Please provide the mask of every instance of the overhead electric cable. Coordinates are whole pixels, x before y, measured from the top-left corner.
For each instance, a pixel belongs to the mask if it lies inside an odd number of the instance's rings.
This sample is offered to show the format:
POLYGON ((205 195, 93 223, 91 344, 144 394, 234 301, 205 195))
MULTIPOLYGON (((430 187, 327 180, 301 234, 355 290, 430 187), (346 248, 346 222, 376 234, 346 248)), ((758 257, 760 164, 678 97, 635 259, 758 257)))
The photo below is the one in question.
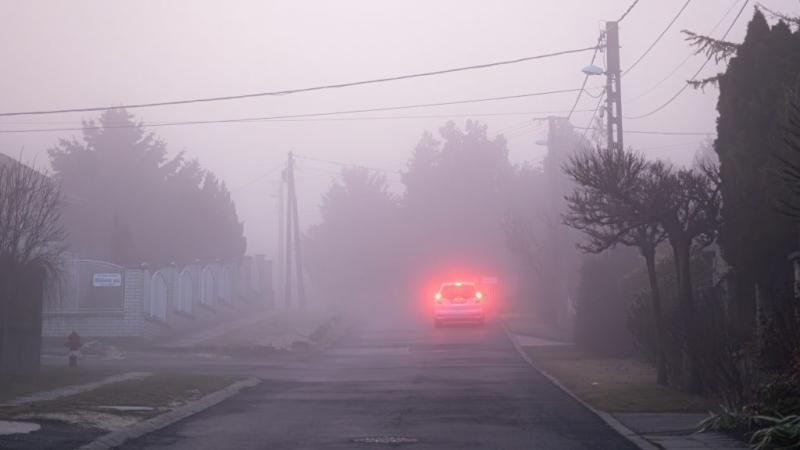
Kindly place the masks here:
MULTIPOLYGON (((669 99, 664 103, 655 109, 647 113, 635 116, 625 118, 633 120, 651 116, 659 112, 668 106, 685 92, 690 85, 688 81, 669 99)), ((720 40, 725 40, 728 35, 741 16, 750 0, 746 0, 732 22, 720 40)), ((713 57, 713 54, 709 54, 704 62, 691 78, 689 81, 695 81, 697 77, 707 65, 713 57)))
MULTIPOLYGON (((644 130, 627 130, 623 130, 625 134, 633 134, 656 135, 679 136, 712 136, 716 134, 715 132, 694 132, 672 131, 644 130)), ((585 130, 591 127, 575 127, 576 129, 580 129, 585 130)))
MULTIPOLYGON (((590 75, 589 73, 586 73, 583 80, 580 90, 566 118, 567 120, 571 119, 573 113, 577 107, 588 82, 590 75)), ((591 59, 590 65, 594 65, 595 61, 601 45, 602 44, 603 34, 598 37, 597 44, 595 50, 591 59)))
MULTIPOLYGON (((266 121, 300 121, 297 119, 320 118, 338 115, 372 112, 380 112, 440 106, 446 106, 504 100, 575 92, 580 89, 563 89, 504 96, 431 103, 357 109, 312 113, 267 116, 229 119, 184 121, 145 123, 141 125, 148 127, 155 127, 210 124, 259 122, 266 121)), ((124 128, 134 128, 139 126, 137 123, 132 125, 118 125, 75 127, 22 129, 0 130, 0 134, 37 132, 57 132, 124 128)), ((382 119, 381 117, 356 117, 349 120, 382 119)), ((337 120, 344 120, 348 118, 341 118, 337 120)))
POLYGON ((402 172, 399 170, 392 170, 373 167, 365 165, 358 163, 350 163, 346 162, 320 158, 301 155, 295 153, 295 157, 305 160, 319 162, 341 166, 346 167, 358 167, 378 172, 395 175, 402 175, 402 172))
POLYGON ((120 108, 129 109, 168 106, 186 104, 225 101, 268 96, 280 96, 308 92, 390 82, 452 73, 501 66, 565 55, 595 50, 596 46, 560 51, 514 59, 434 71, 416 73, 350 82, 292 89, 234 95, 145 103, 138 103, 104 107, 78 107, 59 109, 5 112, 0 113, 0 117, 31 115, 38 115, 83 112, 91 112, 102 111, 120 108))
MULTIPOLYGON (((659 87, 676 73, 689 61, 696 55, 694 53, 690 53, 674 68, 669 73, 648 89, 635 97, 628 101, 635 101, 651 93, 659 87)), ((713 27, 707 34, 708 36, 712 36, 739 3, 739 0, 735 0, 713 27)))
MULTIPOLYGON (((589 122, 583 133, 582 137, 585 139, 587 135, 589 130, 591 129, 597 115, 597 113, 600 109, 604 99, 602 93, 599 97, 598 103, 594 109, 593 113, 589 122)), ((602 92, 605 93, 605 90, 602 92)))
POLYGON ((661 32, 655 40, 645 51, 639 58, 635 60, 633 64, 626 69, 622 74, 622 77, 626 75, 640 63, 653 49, 658 43, 667 33, 690 4, 692 0, 686 0, 686 1, 676 15, 672 19, 668 24, 666 28, 661 32))
POLYGON ((640 0, 634 0, 633 2, 621 16, 617 21, 618 22, 622 22, 632 10, 636 7, 640 0))

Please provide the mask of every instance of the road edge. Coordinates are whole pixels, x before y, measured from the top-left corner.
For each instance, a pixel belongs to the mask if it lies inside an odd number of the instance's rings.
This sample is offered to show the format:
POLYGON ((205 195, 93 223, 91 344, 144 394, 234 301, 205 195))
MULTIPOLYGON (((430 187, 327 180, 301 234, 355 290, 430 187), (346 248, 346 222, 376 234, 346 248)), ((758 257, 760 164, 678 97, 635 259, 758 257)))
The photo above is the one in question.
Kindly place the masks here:
POLYGON ((130 440, 140 437, 173 424, 205 410, 237 394, 243 389, 253 387, 261 383, 261 379, 253 378, 248 378, 237 382, 194 401, 165 413, 104 435, 85 445, 81 446, 78 450, 107 450, 115 448, 130 440))
POLYGON ((641 435, 637 433, 623 424, 611 414, 597 409, 585 402, 567 388, 559 381, 544 370, 536 366, 530 357, 524 350, 517 340, 513 332, 510 331, 505 323, 501 322, 502 327, 507 337, 512 344, 515 350, 526 363, 553 384, 599 418, 612 429, 642 450, 662 450, 663 448, 649 441, 641 435))

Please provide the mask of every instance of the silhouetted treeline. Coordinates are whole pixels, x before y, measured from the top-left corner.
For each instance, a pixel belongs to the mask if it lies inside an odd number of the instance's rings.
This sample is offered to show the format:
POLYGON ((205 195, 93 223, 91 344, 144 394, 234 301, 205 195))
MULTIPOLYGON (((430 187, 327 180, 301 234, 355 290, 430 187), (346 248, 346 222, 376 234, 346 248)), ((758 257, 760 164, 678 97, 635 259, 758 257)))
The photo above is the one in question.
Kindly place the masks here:
POLYGON ((514 306, 537 310, 545 320, 556 321, 568 314, 568 299, 577 279, 568 272, 577 269, 578 261, 574 247, 575 234, 560 223, 559 208, 568 189, 560 164, 580 139, 566 122, 560 120, 557 132, 552 135, 551 154, 541 166, 515 166, 509 162, 506 140, 503 136, 489 137, 485 125, 468 120, 463 130, 451 122, 440 128, 437 136, 427 132, 422 135, 402 176, 402 188, 392 190, 386 177, 358 167, 346 169, 325 196, 322 205, 322 222, 309 230, 307 249, 309 270, 314 282, 326 295, 354 305, 391 304, 400 299, 411 303, 424 294, 416 291, 431 282, 457 276, 497 276, 508 290, 506 300, 514 306), (552 156, 553 148, 563 143, 558 157, 552 156))
POLYGON ((95 121, 86 122, 81 139, 62 139, 49 153, 53 169, 67 197, 64 218, 70 249, 82 256, 108 260, 122 265, 188 263, 196 259, 205 260, 238 258, 244 254, 246 245, 242 227, 227 187, 210 172, 202 168, 197 160, 186 160, 182 152, 168 159, 166 143, 147 131, 125 110, 113 109, 105 112, 95 121))

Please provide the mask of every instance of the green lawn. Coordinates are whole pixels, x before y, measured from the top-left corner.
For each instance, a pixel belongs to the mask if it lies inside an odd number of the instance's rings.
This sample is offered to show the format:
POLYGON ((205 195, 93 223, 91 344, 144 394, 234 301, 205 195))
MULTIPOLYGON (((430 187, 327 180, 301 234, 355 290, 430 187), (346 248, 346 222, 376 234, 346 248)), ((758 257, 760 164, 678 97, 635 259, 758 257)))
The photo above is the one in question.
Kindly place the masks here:
POLYGON ((588 356, 571 345, 544 347, 528 347, 524 349, 538 367, 554 377, 577 396, 598 409, 609 412, 706 412, 716 407, 716 402, 710 399, 686 394, 655 383, 656 376, 655 369, 651 364, 633 359, 612 358, 588 356))

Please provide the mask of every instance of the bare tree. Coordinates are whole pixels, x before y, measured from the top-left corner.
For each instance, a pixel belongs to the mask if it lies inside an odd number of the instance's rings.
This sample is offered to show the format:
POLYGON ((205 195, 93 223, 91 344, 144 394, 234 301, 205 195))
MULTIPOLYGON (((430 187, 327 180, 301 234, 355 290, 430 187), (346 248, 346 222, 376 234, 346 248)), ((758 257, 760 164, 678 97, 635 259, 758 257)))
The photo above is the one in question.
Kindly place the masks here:
POLYGON ((637 247, 646 263, 652 299, 651 309, 654 326, 657 373, 657 383, 667 385, 667 364, 665 354, 663 322, 660 291, 656 269, 656 248, 667 237, 664 229, 655 218, 660 211, 658 185, 649 175, 648 164, 644 157, 635 153, 612 149, 596 149, 572 158, 564 170, 577 184, 575 191, 566 197, 568 211, 563 217, 564 223, 585 233, 588 241, 578 246, 587 253, 600 253, 617 245, 637 247))
POLYGON ((61 226, 60 215, 61 196, 59 187, 43 174, 23 164, 11 160, 0 164, 0 372, 23 368, 30 368, 31 364, 24 363, 35 356, 34 366, 38 367, 41 329, 41 307, 43 286, 48 276, 55 274, 58 260, 63 251, 64 232, 61 226), (29 348, 21 334, 33 339, 35 349, 29 348), (35 355, 24 354, 35 351, 35 355), (12 324, 14 329, 21 332, 12 332, 12 324))
POLYGON ((649 170, 658 195, 657 201, 661 206, 654 217, 664 229, 673 252, 678 286, 679 308, 683 323, 686 328, 683 332, 686 374, 685 389, 696 393, 701 391, 700 363, 693 341, 697 335, 696 330, 694 291, 691 266, 691 250, 694 244, 704 247, 714 242, 720 227, 722 202, 718 172, 714 166, 708 165, 700 169, 677 169, 660 161, 649 163, 649 170))

